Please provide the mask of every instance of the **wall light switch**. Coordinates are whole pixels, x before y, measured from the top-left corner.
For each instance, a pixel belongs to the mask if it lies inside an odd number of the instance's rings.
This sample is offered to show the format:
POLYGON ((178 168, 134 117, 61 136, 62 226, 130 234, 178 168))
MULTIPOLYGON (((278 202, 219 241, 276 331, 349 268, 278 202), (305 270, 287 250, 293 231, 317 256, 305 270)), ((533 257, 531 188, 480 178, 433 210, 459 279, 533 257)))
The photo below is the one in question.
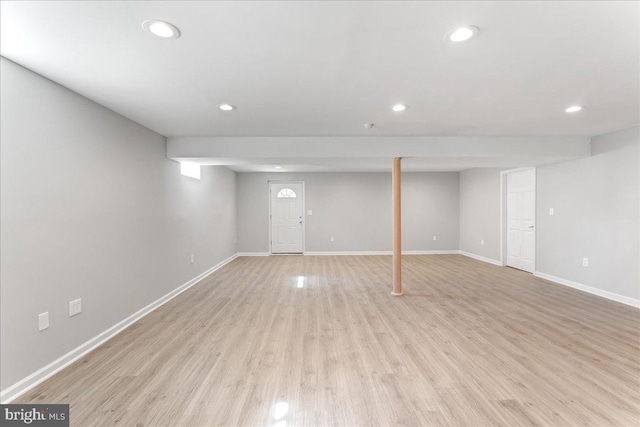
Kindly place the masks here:
POLYGON ((554 208, 549 208, 549 215, 552 216, 554 215, 554 208))
POLYGON ((331 242, 334 242, 334 236, 331 236, 330 239, 331 242))
POLYGON ((583 258, 583 265, 584 267, 588 267, 589 263, 589 259, 587 258, 583 258))
POLYGON ((434 242, 435 241, 437 240, 437 236, 435 234, 433 237, 434 242))
POLYGON ((38 323, 39 331, 42 331, 49 328, 49 312, 47 312, 39 314, 38 319, 38 323))
POLYGON ((484 245, 484 240, 481 240, 481 243, 479 244, 484 245))
POLYGON ((313 211, 312 210, 308 210, 307 213, 308 216, 312 216, 313 215, 313 211))

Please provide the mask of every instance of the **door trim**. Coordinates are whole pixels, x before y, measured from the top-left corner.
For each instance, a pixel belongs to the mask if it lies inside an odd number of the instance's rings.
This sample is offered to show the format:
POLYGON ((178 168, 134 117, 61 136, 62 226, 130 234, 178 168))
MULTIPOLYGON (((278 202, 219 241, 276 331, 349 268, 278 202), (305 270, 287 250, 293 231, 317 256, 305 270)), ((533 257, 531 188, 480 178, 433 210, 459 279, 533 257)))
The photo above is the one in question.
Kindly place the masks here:
POLYGON ((535 208, 534 209, 535 214, 534 227, 534 272, 536 271, 538 255, 537 254, 537 199, 537 171, 535 167, 523 167, 506 170, 500 172, 500 262, 502 266, 507 266, 507 225, 506 216, 507 182, 507 178, 508 174, 533 170, 534 180, 535 208))
POLYGON ((272 207, 271 184, 302 184, 302 209, 303 213, 302 234, 302 249, 301 254, 305 254, 306 234, 306 210, 305 206, 306 202, 305 187, 305 181, 283 180, 267 180, 267 191, 269 203, 268 216, 268 239, 269 255, 287 255, 285 254, 274 254, 272 251, 272 207))

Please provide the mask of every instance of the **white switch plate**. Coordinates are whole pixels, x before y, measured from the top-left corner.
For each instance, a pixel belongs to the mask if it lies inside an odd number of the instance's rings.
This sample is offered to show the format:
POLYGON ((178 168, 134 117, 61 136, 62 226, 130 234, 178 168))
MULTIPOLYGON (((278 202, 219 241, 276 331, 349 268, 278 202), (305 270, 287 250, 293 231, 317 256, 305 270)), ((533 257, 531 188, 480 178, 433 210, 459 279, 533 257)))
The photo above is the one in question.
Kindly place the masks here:
POLYGON ((587 258, 583 258, 583 265, 584 267, 588 267, 589 263, 589 259, 587 258))
POLYGON ((313 212, 312 210, 308 210, 307 213, 308 216, 312 216, 313 212))
POLYGON ((193 263, 194 263, 195 256, 193 255, 191 255, 190 258, 190 262, 193 263))
POLYGON ((549 208, 549 215, 552 216, 554 215, 554 208, 549 208))
POLYGON ((434 242, 435 241, 437 240, 437 236, 435 234, 433 237, 434 242))
POLYGON ((331 242, 334 242, 334 236, 331 236, 330 239, 331 242))
POLYGON ((70 301, 69 304, 69 317, 71 317, 81 313, 82 310, 81 305, 81 299, 75 299, 77 300, 70 301))
POLYGON ((42 331, 49 328, 49 312, 47 312, 39 314, 38 319, 38 323, 39 331, 42 331))
POLYGON ((481 245, 484 245, 484 240, 481 240, 481 245))

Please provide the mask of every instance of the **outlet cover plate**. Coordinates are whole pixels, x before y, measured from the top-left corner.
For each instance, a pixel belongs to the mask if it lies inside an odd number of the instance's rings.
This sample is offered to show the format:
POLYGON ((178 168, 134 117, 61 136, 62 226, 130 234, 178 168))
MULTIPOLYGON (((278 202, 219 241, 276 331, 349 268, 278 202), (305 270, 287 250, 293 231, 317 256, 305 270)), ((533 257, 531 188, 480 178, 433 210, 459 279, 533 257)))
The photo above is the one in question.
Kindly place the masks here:
POLYGON ((42 331, 49 328, 49 312, 45 312, 38 315, 38 321, 39 331, 42 331))
POLYGON ((69 317, 71 317, 81 313, 82 310, 81 305, 81 299, 75 299, 77 300, 70 301, 69 304, 69 317))

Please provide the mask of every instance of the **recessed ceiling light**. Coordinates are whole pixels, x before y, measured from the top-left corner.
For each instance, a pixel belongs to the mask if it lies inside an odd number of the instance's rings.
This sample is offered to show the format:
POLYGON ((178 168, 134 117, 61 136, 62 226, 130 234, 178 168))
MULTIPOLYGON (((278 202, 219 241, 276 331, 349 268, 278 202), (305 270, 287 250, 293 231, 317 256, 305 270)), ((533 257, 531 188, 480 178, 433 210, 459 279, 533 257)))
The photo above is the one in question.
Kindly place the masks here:
POLYGON ((181 34, 177 27, 167 22, 158 20, 148 20, 144 21, 142 25, 145 30, 156 36, 163 38, 171 38, 175 39, 179 38, 181 34))
POLYGON ((408 107, 407 105, 401 104, 395 104, 397 105, 393 105, 391 109, 396 112, 400 112, 405 111, 408 107))
POLYGON ((460 42, 465 41, 477 34, 479 30, 478 27, 472 26, 463 26, 452 30, 446 34, 446 39, 452 42, 460 42))
POLYGON ((225 104, 220 104, 216 107, 219 109, 223 111, 231 111, 236 109, 236 107, 230 104, 224 103, 225 104))
POLYGON ((282 169, 282 167, 280 166, 275 166, 275 169, 282 169))
POLYGON ((583 108, 584 107, 577 105, 573 105, 575 106, 571 106, 567 108, 566 108, 565 112, 568 113, 573 113, 581 111, 583 108))

